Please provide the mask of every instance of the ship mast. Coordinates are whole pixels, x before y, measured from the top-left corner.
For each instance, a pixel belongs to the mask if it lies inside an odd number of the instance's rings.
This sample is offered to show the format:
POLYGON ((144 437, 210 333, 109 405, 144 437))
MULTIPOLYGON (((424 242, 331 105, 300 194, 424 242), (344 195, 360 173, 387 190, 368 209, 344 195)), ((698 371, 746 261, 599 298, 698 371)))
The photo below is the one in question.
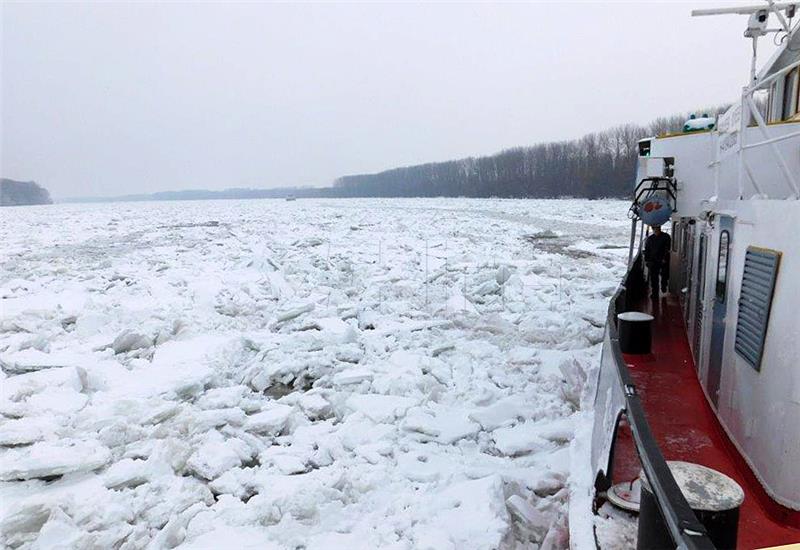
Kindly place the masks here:
MULTIPOLYGON (((778 77, 797 65, 796 61, 774 74, 758 74, 757 69, 757 43, 759 38, 769 34, 782 35, 775 41, 779 46, 776 56, 786 49, 800 30, 800 22, 793 25, 792 20, 796 14, 800 3, 796 2, 776 2, 772 0, 765 0, 765 4, 757 5, 692 10, 691 16, 705 16, 730 14, 749 15, 747 26, 743 35, 752 39, 752 55, 748 83, 742 90, 741 102, 730 109, 718 118, 717 129, 737 145, 734 150, 738 157, 738 183, 739 199, 744 199, 744 180, 746 174, 759 196, 766 197, 745 158, 745 151, 760 146, 767 146, 771 149, 775 161, 778 165, 793 199, 800 199, 800 185, 781 154, 778 150, 776 142, 795 137, 794 133, 778 137, 772 136, 753 98, 754 93, 770 84, 778 77), (754 120, 763 138, 761 142, 746 144, 746 130, 754 120), (768 27, 770 13, 775 15, 779 26, 772 28, 768 27)), ((720 151, 718 146, 715 160, 711 163, 715 170, 715 197, 719 195, 718 173, 720 161, 720 151)))
POLYGON ((786 33, 782 39, 786 40, 792 32, 792 19, 795 15, 798 7, 798 3, 792 2, 775 2, 771 0, 766 0, 766 5, 758 5, 718 8, 697 9, 690 12, 693 17, 731 14, 740 15, 749 15, 748 26, 744 32, 744 36, 752 39, 753 54, 752 54, 749 84, 753 83, 757 78, 756 74, 757 56, 757 39, 771 33, 786 33), (780 26, 779 28, 767 28, 770 13, 775 14, 780 26))

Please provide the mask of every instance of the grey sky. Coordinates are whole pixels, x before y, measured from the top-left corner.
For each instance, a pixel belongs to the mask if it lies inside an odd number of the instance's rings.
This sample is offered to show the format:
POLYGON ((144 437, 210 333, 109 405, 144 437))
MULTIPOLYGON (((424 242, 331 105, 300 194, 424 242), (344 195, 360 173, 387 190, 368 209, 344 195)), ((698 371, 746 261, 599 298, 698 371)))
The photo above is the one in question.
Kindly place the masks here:
POLYGON ((645 122, 659 115, 734 99, 747 76, 750 46, 742 37, 745 17, 689 18, 689 11, 702 3, 407 4, 191 4, 179 3, 2 4, 2 176, 36 181, 48 187, 55 197, 120 194, 191 188, 263 187, 328 184, 339 175, 377 171, 395 166, 497 152, 503 148, 577 136, 623 122, 645 122))

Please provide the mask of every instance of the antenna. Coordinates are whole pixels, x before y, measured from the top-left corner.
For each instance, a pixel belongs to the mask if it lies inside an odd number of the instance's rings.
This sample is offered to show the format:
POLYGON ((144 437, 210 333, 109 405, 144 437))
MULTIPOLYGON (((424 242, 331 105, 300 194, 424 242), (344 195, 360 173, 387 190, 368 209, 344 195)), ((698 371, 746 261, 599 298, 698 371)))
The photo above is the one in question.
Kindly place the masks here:
POLYGON ((728 8, 712 8, 692 10, 691 15, 695 17, 700 16, 721 15, 728 14, 749 15, 762 10, 778 10, 782 11, 800 6, 800 2, 782 2, 778 3, 770 2, 766 7, 764 4, 758 5, 730 7, 728 8))
POLYGON ((733 14, 750 16, 745 36, 751 37, 756 36, 762 36, 770 32, 791 32, 791 26, 786 20, 783 13, 791 20, 800 6, 800 2, 774 2, 774 0, 765 0, 765 4, 722 8, 712 8, 692 10, 691 15, 694 17, 703 16, 733 14), (770 11, 775 14, 781 25, 782 29, 767 29, 766 25, 770 11))
POLYGON ((750 16, 744 36, 752 39, 753 54, 751 62, 750 83, 756 80, 757 46, 758 38, 771 33, 783 33, 792 34, 791 20, 800 6, 800 2, 776 2, 772 0, 765 0, 765 4, 722 8, 716 8, 698 9, 691 12, 692 17, 703 16, 733 14, 750 16), (780 24, 780 28, 768 28, 769 14, 774 13, 780 24))

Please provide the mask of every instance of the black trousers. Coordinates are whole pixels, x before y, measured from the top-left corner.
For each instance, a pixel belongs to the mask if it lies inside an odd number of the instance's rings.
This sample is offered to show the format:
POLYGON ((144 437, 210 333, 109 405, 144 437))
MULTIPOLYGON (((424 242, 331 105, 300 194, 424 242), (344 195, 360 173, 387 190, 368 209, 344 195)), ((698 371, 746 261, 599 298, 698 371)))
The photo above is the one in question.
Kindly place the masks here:
POLYGON ((647 262, 650 283, 651 295, 657 296, 659 293, 659 285, 662 292, 666 292, 667 290, 669 278, 669 261, 663 262, 647 262))

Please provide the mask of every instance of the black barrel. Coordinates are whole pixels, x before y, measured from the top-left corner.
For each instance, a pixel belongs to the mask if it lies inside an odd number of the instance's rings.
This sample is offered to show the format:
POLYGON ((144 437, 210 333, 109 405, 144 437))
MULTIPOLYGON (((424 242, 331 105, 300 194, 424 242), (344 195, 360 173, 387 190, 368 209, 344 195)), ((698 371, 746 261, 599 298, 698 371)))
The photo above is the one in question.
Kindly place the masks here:
POLYGON ((631 311, 617 314, 619 340, 620 348, 623 353, 634 354, 647 354, 651 352, 653 316, 646 313, 634 311, 631 311))
MULTIPOLYGON (((739 511, 745 496, 742 488, 731 478, 715 470, 697 464, 669 460, 668 464, 675 479, 698 520, 705 526, 709 536, 715 547, 721 550, 736 549, 739 511)), ((641 489, 637 544, 637 550, 646 550, 675 548, 667 527, 659 510, 651 488, 643 472, 639 475, 641 479, 641 489)))

